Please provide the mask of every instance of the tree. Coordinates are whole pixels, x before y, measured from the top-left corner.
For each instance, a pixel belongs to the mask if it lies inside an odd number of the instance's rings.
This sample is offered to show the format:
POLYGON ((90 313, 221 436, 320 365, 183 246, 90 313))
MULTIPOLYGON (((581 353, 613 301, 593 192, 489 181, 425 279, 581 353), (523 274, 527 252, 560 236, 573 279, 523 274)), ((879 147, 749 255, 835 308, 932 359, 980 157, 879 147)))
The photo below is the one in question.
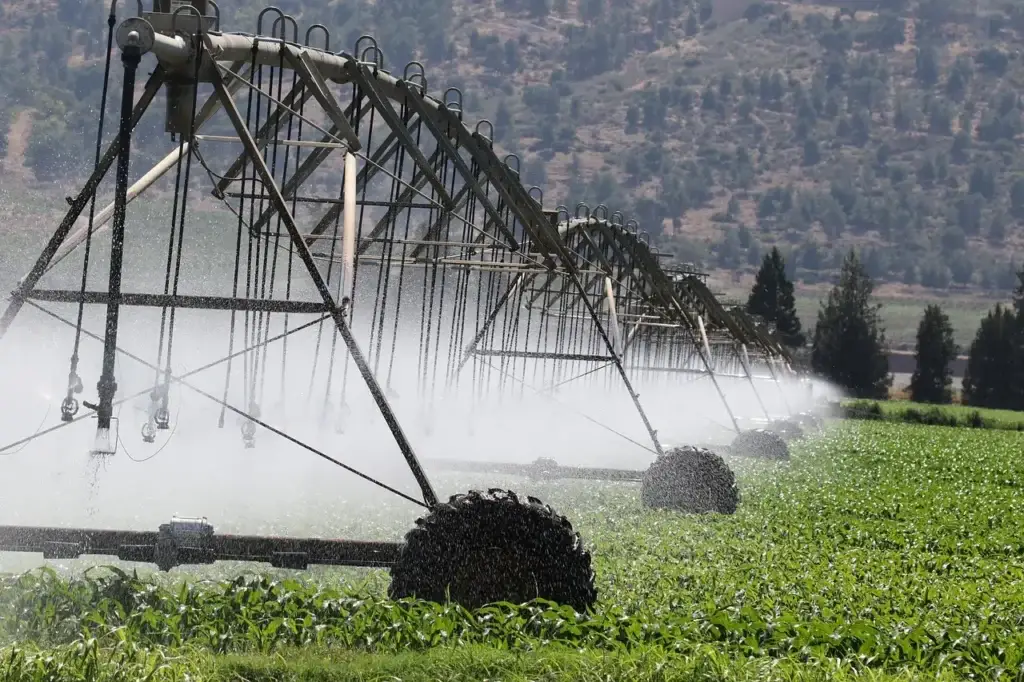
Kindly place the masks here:
POLYGON ((936 305, 928 305, 925 310, 918 329, 915 356, 916 366, 910 382, 910 393, 913 401, 925 403, 948 404, 952 399, 952 372, 951 363, 955 359, 958 349, 954 340, 954 331, 947 315, 936 305))
POLYGON ((498 101, 493 127, 496 140, 500 141, 505 138, 512 136, 512 117, 504 99, 498 101))
POLYGON ((927 87, 934 86, 938 81, 940 75, 940 71, 938 54, 934 47, 926 46, 917 50, 916 57, 916 67, 915 76, 921 84, 927 87))
POLYGON ((8 145, 8 123, 9 117, 8 112, 5 111, 2 105, 0 105, 0 158, 4 158, 6 156, 8 145))
POLYGON ((578 4, 578 10, 581 17, 584 21, 594 21, 601 17, 605 10, 605 0, 584 0, 578 4))
POLYGON ((780 339, 785 345, 796 348, 805 344, 805 336, 801 330, 801 324, 795 310, 794 288, 785 271, 785 262, 777 247, 773 247, 771 251, 765 255, 746 305, 747 313, 760 317, 773 324, 780 339))
POLYGON ((1013 302, 1014 310, 1017 316, 1024 318, 1024 268, 1016 273, 1017 282, 1013 291, 1013 302))
POLYGON ((883 11, 879 16, 880 25, 876 39, 880 48, 884 50, 891 50, 897 45, 905 43, 905 20, 897 14, 883 11))
POLYGON ((532 17, 539 18, 547 17, 551 10, 549 0, 530 0, 529 5, 529 10, 532 17))
POLYGON ((70 142, 68 128, 62 119, 55 116, 36 121, 32 129, 32 134, 25 152, 25 161, 29 168, 34 172, 36 179, 42 182, 53 181, 67 170, 66 166, 68 156, 76 150, 70 142))
POLYGON ((1011 213, 1017 218, 1024 218, 1024 178, 1018 178, 1012 184, 1010 190, 1011 213))
POLYGON ((968 193, 973 194, 977 193, 981 195, 986 199, 993 200, 996 190, 996 182, 995 173, 991 167, 987 166, 976 166, 970 175, 968 193))
POLYGON ((1021 317, 1011 309, 998 304, 982 321, 970 348, 963 383, 963 402, 971 406, 1018 410, 1024 407, 1024 387, 1019 380, 1022 373, 1021 317))
POLYGON ((831 291, 819 311, 813 341, 811 363, 814 371, 859 398, 885 399, 893 379, 888 371, 885 334, 881 323, 879 311, 881 306, 872 301, 874 284, 856 255, 851 251, 842 263, 839 282, 831 291))
POLYGON ((814 138, 809 138, 804 142, 803 157, 803 166, 814 166, 821 162, 821 153, 819 144, 814 138))
POLYGON ((626 126, 625 130, 627 134, 632 134, 636 132, 640 121, 640 110, 635 103, 631 103, 627 108, 626 113, 626 126))
POLYGON ((688 37, 694 37, 699 31, 699 23, 696 14, 691 12, 687 19, 685 27, 685 35, 688 37))

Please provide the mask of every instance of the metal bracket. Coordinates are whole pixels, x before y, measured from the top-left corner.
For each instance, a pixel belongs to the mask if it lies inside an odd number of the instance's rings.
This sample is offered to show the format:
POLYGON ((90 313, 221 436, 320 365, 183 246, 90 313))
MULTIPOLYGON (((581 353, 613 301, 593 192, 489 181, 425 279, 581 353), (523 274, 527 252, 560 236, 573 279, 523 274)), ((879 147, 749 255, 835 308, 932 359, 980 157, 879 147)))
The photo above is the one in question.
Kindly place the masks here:
POLYGON ((345 114, 330 91, 329 87, 315 64, 309 58, 307 51, 286 45, 283 50, 287 58, 313 95, 323 108, 348 145, 350 152, 354 153, 359 151, 362 147, 360 140, 348 120, 345 114))

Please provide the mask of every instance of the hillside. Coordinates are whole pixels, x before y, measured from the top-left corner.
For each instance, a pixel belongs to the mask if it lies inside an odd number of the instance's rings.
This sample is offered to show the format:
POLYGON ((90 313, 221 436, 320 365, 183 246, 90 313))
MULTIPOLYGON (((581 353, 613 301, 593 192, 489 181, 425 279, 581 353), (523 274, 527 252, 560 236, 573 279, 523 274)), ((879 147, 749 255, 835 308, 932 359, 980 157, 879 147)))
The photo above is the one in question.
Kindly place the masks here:
MULTIPOLYGON (((460 0, 281 0, 278 5, 297 16, 301 27, 320 21, 332 27, 334 50, 349 48, 362 32, 377 35, 393 70, 415 57, 426 63, 432 91, 455 85, 464 91, 467 115, 494 121, 499 145, 523 158, 523 176, 560 203, 601 202, 633 214, 664 249, 714 271, 723 291, 741 292, 766 246, 780 245, 806 295, 817 296, 848 249, 858 248, 886 295, 912 301, 947 296, 979 310, 1012 287, 1024 240, 1024 154, 1019 150, 1024 64, 1017 49, 1024 31, 1024 3, 1017 0, 850 0, 845 5, 723 0, 460 0)), ((0 152, 3 188, 26 184, 41 189, 70 180, 89 162, 102 67, 106 9, 102 0, 3 0, 0 11, 0 55, 25 67, 0 71, 0 152)), ((257 5, 247 0, 223 1, 225 28, 253 31, 257 5)), ((969 323, 960 336, 968 340, 974 331, 969 323)))

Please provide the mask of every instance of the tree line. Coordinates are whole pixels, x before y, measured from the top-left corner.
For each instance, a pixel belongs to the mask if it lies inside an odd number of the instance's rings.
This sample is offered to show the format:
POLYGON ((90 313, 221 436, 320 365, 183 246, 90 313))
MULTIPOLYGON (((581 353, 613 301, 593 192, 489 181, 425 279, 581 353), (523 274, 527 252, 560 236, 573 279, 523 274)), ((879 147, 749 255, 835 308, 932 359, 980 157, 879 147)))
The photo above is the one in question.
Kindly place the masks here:
MULTIPOLYGON (((880 313, 881 305, 873 299, 874 283, 858 255, 851 250, 842 263, 839 279, 820 306, 809 346, 796 312, 793 285, 786 272, 785 258, 775 247, 763 259, 745 308, 747 312, 768 323, 779 341, 794 351, 798 358, 809 354, 810 371, 858 398, 887 399, 893 379, 888 369, 887 345, 880 313)), ((960 401, 965 405, 1024 411, 1024 269, 1017 273, 1017 285, 1011 306, 997 304, 982 321, 970 346, 960 401)), ((927 305, 917 330, 914 371, 908 388, 912 401, 944 405, 953 402, 952 364, 960 352, 949 317, 938 305, 927 305)))

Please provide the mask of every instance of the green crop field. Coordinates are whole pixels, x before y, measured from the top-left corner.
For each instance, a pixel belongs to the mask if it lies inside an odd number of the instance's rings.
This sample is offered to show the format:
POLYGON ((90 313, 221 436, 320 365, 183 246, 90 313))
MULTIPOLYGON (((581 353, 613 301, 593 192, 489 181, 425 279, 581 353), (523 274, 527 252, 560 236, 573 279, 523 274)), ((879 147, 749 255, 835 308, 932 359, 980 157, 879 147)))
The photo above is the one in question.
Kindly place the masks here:
MULTIPOLYGON (((97 571, 71 578, 44 571, 6 579, 0 591, 0 680, 434 680, 749 680, 1020 678, 1024 673, 1024 447, 1024 434, 1007 431, 945 428, 876 422, 844 422, 817 439, 798 444, 788 465, 732 461, 743 489, 740 510, 732 517, 691 517, 641 510, 635 486, 534 484, 531 490, 571 517, 593 547, 601 596, 595 612, 584 617, 555 607, 498 605, 470 613, 451 607, 386 601, 386 574, 372 570, 264 575, 183 584, 177 575, 150 577, 97 571)), ((485 485, 485 481, 461 479, 459 484, 485 485)))

